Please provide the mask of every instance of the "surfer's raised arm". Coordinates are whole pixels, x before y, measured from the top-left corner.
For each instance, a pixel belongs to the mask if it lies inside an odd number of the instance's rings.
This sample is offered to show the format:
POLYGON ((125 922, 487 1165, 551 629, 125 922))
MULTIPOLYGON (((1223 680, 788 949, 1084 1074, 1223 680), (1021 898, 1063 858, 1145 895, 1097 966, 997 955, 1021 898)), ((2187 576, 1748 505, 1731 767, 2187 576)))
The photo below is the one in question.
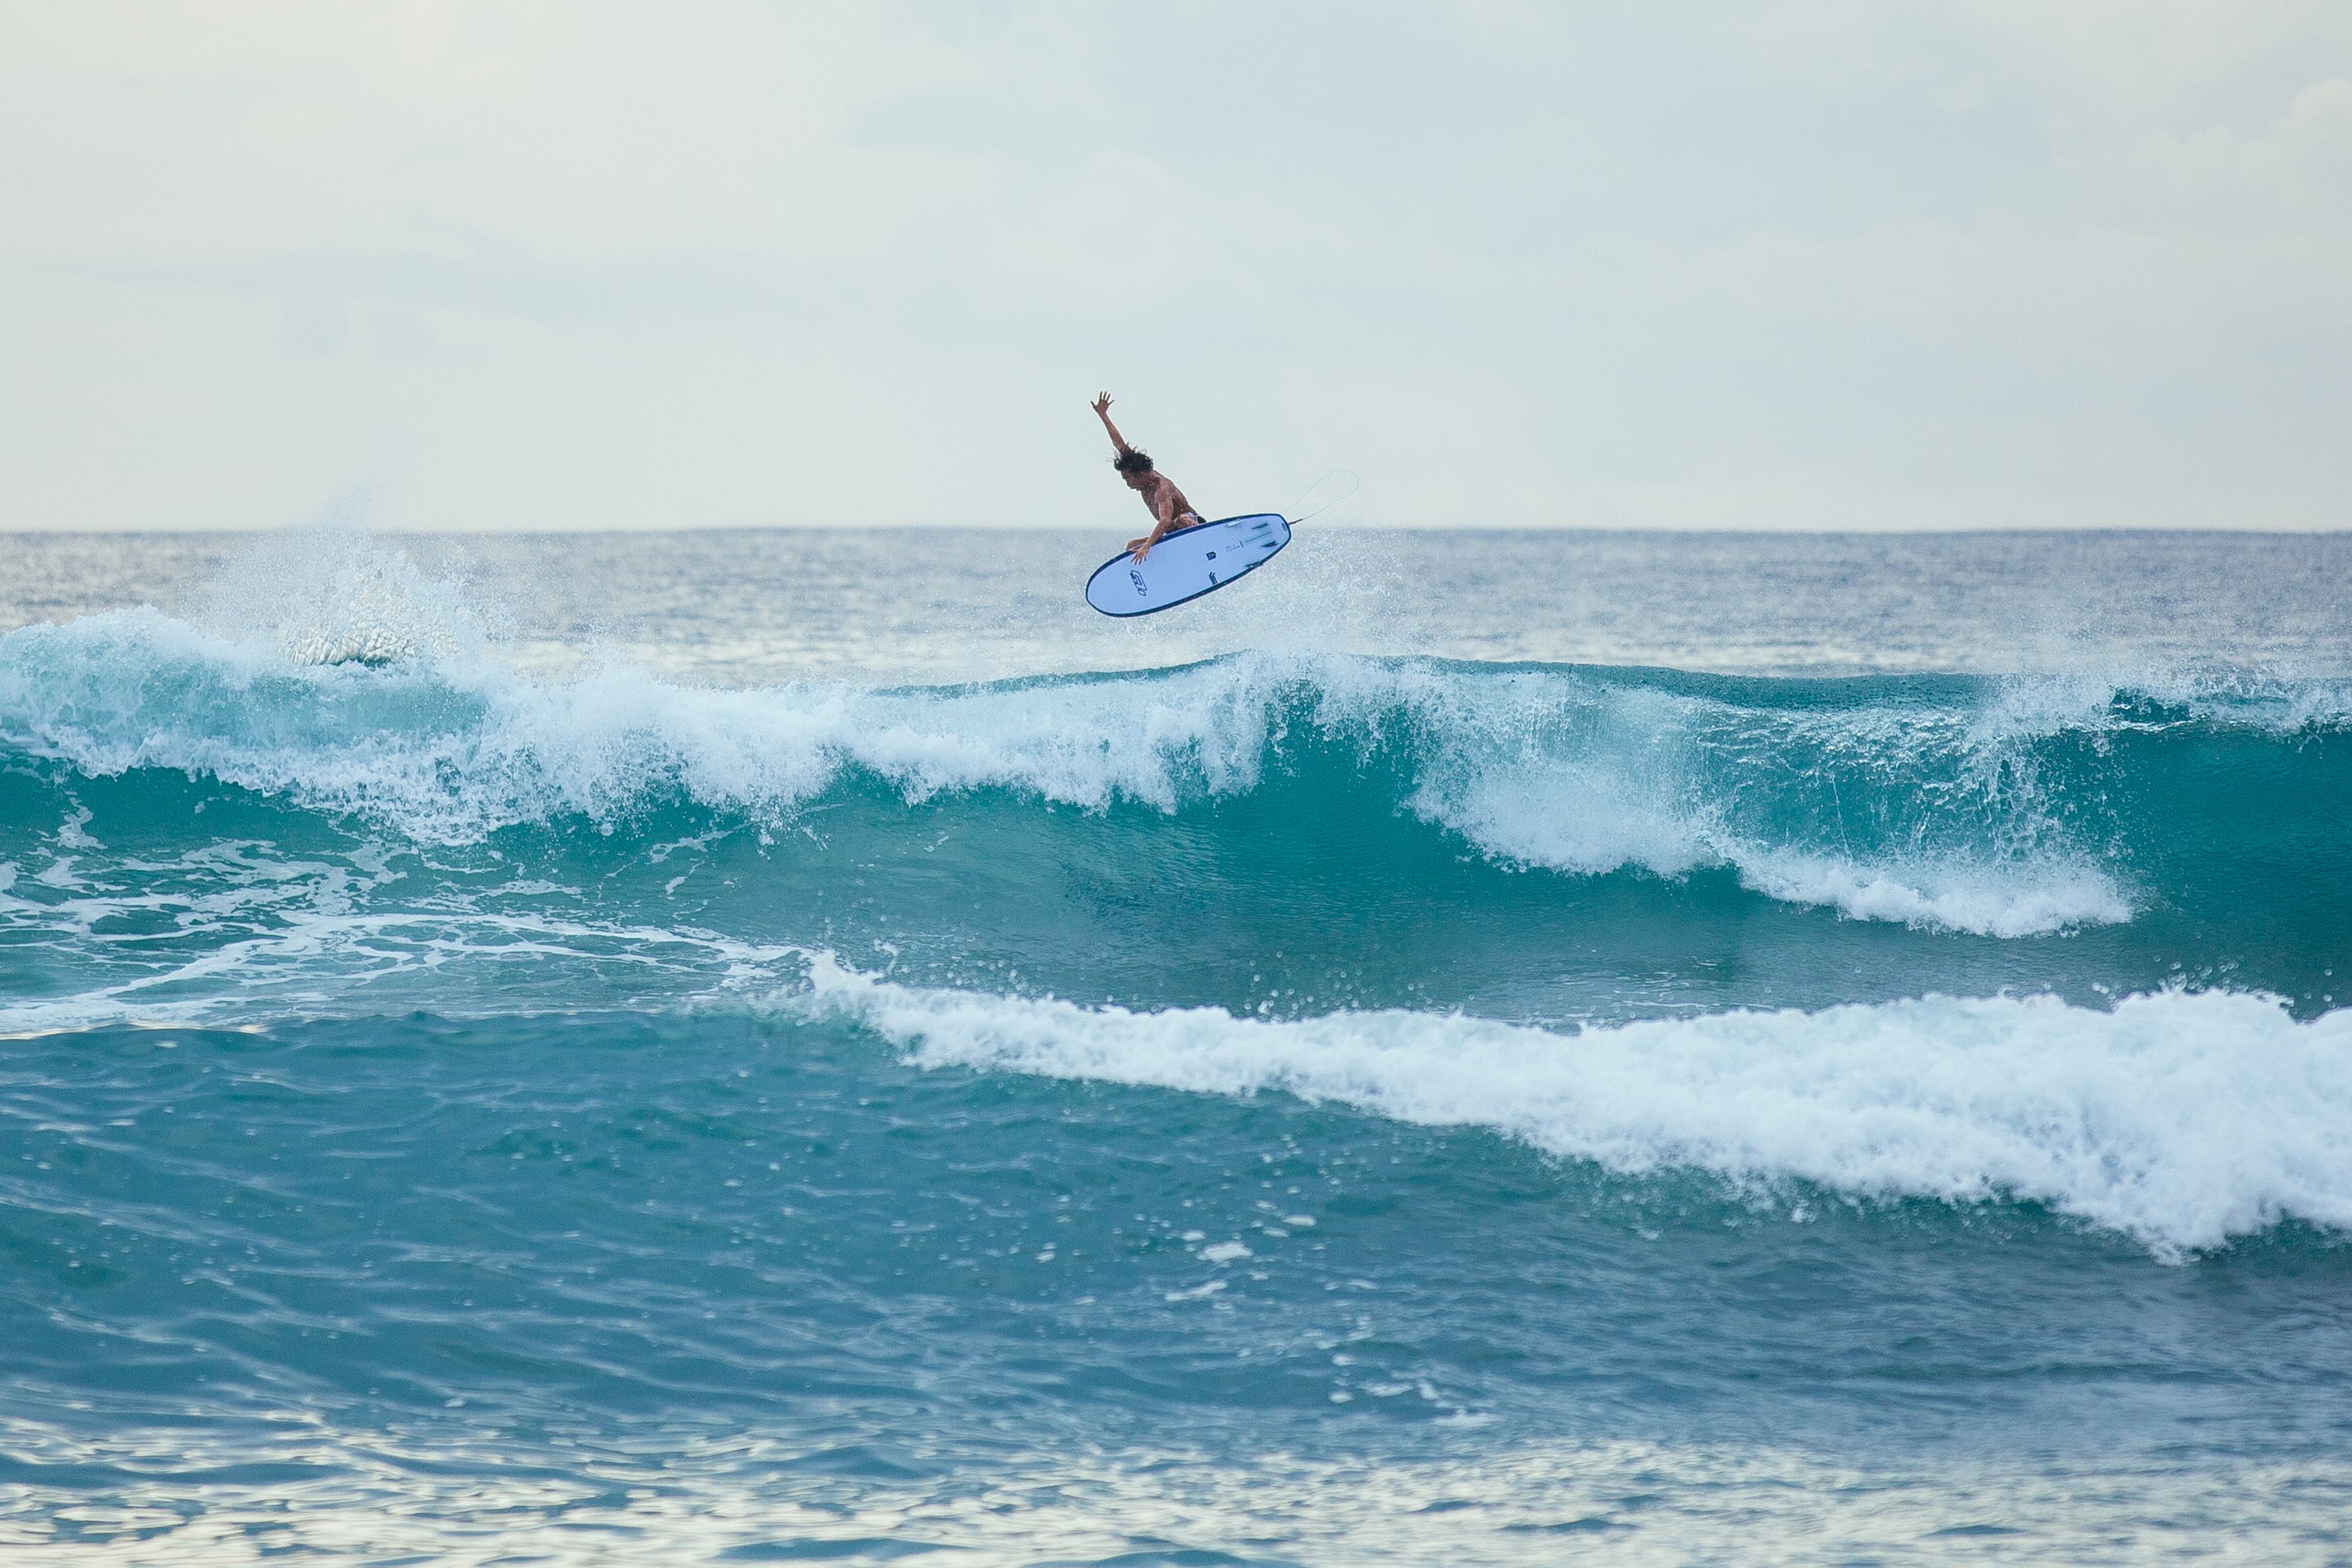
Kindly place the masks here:
POLYGON ((1091 405, 1101 420, 1118 453, 1122 457, 1133 450, 1121 436, 1107 411, 1113 401, 1108 392, 1100 393, 1091 405))

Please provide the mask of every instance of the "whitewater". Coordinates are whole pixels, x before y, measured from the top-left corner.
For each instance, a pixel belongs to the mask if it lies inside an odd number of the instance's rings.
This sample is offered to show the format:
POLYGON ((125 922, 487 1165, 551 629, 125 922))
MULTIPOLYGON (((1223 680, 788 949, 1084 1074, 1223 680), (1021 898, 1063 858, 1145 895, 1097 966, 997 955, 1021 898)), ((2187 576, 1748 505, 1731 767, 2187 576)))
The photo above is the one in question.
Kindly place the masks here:
MULTIPOLYGON (((950 535, 940 598, 894 607, 861 592, 897 539, 824 532, 561 541, 17 541, 0 612, 0 1305, 20 1355, 0 1402, 0 1542, 68 1561, 236 1562, 289 1549, 365 1561, 886 1559, 951 1549, 987 1562, 1557 1561, 1815 1560, 2341 1560, 2352 1411, 2352 1031, 2336 973, 2352 955, 2352 552, 2335 536, 1947 536, 1916 541, 1489 535, 1395 537, 1312 529, 1269 571, 1158 624, 1110 625, 950 535)), ((1098 541, 1043 540, 1079 574, 1098 541)))

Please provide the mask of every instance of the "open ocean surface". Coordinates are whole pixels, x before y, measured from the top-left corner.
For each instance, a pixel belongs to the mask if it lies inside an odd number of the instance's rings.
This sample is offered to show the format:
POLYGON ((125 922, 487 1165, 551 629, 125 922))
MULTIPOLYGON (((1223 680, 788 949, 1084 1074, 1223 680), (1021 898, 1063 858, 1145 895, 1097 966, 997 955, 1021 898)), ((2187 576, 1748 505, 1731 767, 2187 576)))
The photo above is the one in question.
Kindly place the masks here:
POLYGON ((1150 1564, 2352 1562, 2352 535, 1654 536, 1352 532, 1309 523, 1281 559, 1208 601, 1130 624, 1093 616, 1078 591, 1119 535, 823 532, 434 539, 0 536, 0 1549, 11 1563, 919 1562, 1150 1564))

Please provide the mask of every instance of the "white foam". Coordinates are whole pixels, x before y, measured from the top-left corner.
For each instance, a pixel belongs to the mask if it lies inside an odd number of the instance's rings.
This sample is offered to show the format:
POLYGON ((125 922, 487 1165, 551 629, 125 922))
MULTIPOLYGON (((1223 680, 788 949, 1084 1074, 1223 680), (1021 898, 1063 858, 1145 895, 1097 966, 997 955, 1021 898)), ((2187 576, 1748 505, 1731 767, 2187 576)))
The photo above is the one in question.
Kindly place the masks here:
MULTIPOLYGON (((1785 901, 1832 908, 1844 916, 2012 938, 2129 920, 2133 905, 2123 889, 2047 820, 2031 782, 2025 742, 2059 727, 2049 711, 2015 712, 2005 695, 1989 710, 1882 707, 1790 712, 1752 710, 1664 691, 1605 686, 1563 697, 1538 679, 1530 689, 1478 690, 1464 728, 1479 741, 1431 757, 1410 804, 1422 817, 1454 829, 1495 858, 1582 875, 1633 866, 1672 877, 1708 864, 1733 867, 1745 887, 1785 901), (1897 847, 1858 851, 1778 842, 1752 819, 1774 795, 1811 788, 1840 808, 1833 833, 1847 838, 1830 765, 1895 798, 1937 790, 1946 838, 1939 846, 1917 830, 1897 847), (1800 775, 1790 753, 1817 759, 1800 775), (1547 728, 1570 731, 1544 745, 1547 728)), ((2079 694, 2064 706, 2083 719, 2079 694)))
POLYGON ((892 984, 818 954, 790 1007, 860 1021, 930 1067, 963 1066, 1232 1095, 1277 1090, 1425 1125, 1490 1127, 1549 1152, 1629 1174, 1690 1166, 1739 1182, 1799 1180, 1866 1197, 2032 1201, 2131 1237, 2169 1259, 2293 1219, 2352 1232, 2352 1009, 2298 1024, 2273 998, 2229 993, 2143 994, 2102 1012, 2045 998, 1928 999, 1802 1012, 1743 1012, 1563 1032, 1408 1011, 1340 1013, 1297 1022, 1255 1022, 1209 1007, 1146 1012, 892 984))
POLYGON ((1928 858, 1891 856, 1876 867, 1837 857, 1756 849, 1736 844, 1725 851, 1747 887, 1783 901, 1832 907, 1844 916, 2004 938, 2018 938, 2130 920, 2133 904, 2113 879, 2079 856, 2046 854, 2026 861, 1968 861, 1955 855, 1928 858))

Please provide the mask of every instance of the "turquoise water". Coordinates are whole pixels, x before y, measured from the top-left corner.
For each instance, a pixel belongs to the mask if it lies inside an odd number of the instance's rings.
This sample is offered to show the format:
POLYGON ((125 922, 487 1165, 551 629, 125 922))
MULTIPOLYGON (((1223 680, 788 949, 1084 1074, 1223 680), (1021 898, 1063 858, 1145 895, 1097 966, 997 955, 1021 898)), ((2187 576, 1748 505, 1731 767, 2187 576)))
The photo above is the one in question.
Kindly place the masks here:
MULTIPOLYGON (((1118 628, 1028 585, 1003 535, 927 540, 941 578, 916 605, 858 600, 901 540, 830 534, 476 543, 25 542, 0 655, 0 1294, 12 1359, 0 1398, 0 1542, 66 1561, 941 1560, 1018 1563, 2131 1561, 2210 1552, 2269 1562, 2352 1559, 2352 691, 2340 539, 1763 540, 1311 534, 1201 618, 1118 628)), ((1020 543, 1080 582, 1099 541, 1020 543)))

